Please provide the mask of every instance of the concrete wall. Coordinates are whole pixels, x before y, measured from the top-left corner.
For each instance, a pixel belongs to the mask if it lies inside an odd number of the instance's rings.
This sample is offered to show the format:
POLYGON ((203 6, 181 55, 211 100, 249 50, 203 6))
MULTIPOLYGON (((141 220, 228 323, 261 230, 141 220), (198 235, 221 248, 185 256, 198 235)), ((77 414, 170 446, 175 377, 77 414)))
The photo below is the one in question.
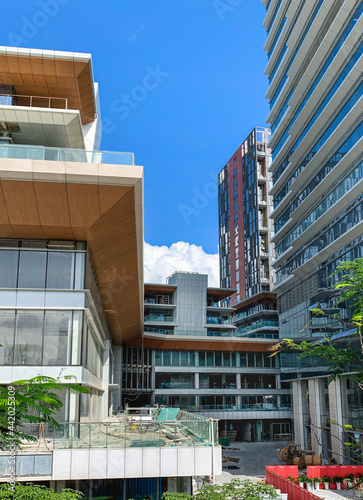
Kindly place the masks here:
POLYGON ((222 455, 220 445, 214 448, 210 447, 200 446, 196 447, 154 448, 129 448, 119 449, 53 450, 53 469, 52 480, 100 479, 162 477, 177 477, 213 475, 220 475, 222 471, 222 455))

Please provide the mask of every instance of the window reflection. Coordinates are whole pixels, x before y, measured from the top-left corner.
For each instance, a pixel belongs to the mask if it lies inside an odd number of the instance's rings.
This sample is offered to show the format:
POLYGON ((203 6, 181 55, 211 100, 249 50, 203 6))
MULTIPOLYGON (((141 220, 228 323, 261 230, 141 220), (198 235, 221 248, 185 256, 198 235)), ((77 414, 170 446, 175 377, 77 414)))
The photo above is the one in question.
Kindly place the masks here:
POLYGON ((20 251, 19 278, 18 288, 45 288, 46 263, 46 259, 47 255, 46 252, 20 251))
POLYGON ((14 364, 19 365, 41 365, 42 349, 43 325, 44 312, 30 311, 18 311, 17 316, 15 339, 15 343, 14 364))
POLYGON ((44 337, 43 365, 67 365, 68 338, 71 334, 72 318, 72 313, 68 311, 47 311, 45 320, 44 337))
POLYGON ((41 251, 21 250, 17 249, 11 250, 0 248, 0 288, 18 288, 41 289, 47 288, 63 290, 66 289, 84 289, 85 252, 45 251, 41 251))
POLYGON ((1 251, 0 266, 0 288, 15 288, 17 283, 18 258, 18 252, 3 250, 5 251, 1 251))
POLYGON ((0 343, 2 346, 0 349, 0 364, 13 364, 14 348, 14 342, 15 320, 15 311, 1 311, 0 320, 0 343))
POLYGON ((48 257, 47 282, 47 288, 62 289, 73 289, 74 267, 74 254, 69 252, 49 252, 48 257))

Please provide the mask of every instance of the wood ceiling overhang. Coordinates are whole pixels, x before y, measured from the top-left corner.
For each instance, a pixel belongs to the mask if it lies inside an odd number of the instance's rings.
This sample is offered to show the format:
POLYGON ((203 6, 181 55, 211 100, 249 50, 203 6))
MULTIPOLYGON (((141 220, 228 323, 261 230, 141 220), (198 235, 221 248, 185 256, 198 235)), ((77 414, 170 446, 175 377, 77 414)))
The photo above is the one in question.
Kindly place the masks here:
POLYGON ((148 337, 144 334, 142 341, 139 338, 130 345, 161 350, 189 350, 193 351, 197 350, 214 351, 251 352, 269 352, 272 345, 279 341, 273 339, 257 341, 254 339, 247 339, 229 340, 225 339, 216 341, 207 340, 197 339, 189 339, 188 337, 175 339, 155 337, 148 337))
MULTIPOLYGON (((53 52, 51 56, 45 56, 45 52, 35 53, 29 51, 28 55, 23 55, 0 53, 0 84, 11 85, 15 86, 15 95, 63 98, 68 100, 68 109, 79 110, 83 125, 94 121, 96 112, 91 58, 84 55, 78 58, 74 56, 58 58, 57 52, 53 52)), ((64 108, 63 102, 59 107, 64 108)))
POLYGON ((176 285, 156 284, 152 283, 148 283, 144 285, 145 294, 157 295, 160 294, 169 294, 174 292, 178 289, 176 285))
POLYGON ((49 239, 87 241, 90 252, 113 340, 116 345, 133 342, 141 337, 143 313, 143 179, 142 167, 87 164, 67 164, 63 162, 56 162, 4 159, 0 159, 0 238, 49 239))

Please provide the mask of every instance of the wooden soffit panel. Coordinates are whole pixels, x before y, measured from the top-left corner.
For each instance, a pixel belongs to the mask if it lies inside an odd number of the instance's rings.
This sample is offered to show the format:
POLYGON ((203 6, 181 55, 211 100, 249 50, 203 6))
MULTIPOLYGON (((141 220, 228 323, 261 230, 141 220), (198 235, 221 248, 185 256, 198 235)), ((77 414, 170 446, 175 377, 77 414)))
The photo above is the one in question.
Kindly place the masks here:
MULTIPOLYGON (((71 59, 56 59, 41 57, 0 54, 0 84, 11 85, 15 86, 15 95, 65 98, 68 102, 68 109, 80 110, 83 125, 94 121, 96 112, 94 98, 94 92, 90 61, 78 61, 71 59)), ((59 106, 56 105, 57 100, 53 100, 52 107, 65 109, 64 102, 59 100, 59 106)))
POLYGON ((143 347, 148 348, 164 350, 194 350, 217 351, 251 352, 268 352, 271 346, 275 343, 270 340, 267 342, 249 342, 221 341, 220 342, 203 340, 174 340, 146 337, 144 336, 142 342, 140 339, 130 345, 135 346, 139 346, 143 345, 143 347))
POLYGON ((161 285, 155 284, 145 284, 144 287, 145 294, 157 295, 160 294, 169 294, 174 292, 177 290, 177 286, 173 285, 169 285, 159 284, 161 285))
POLYGON ((142 329, 141 320, 142 316, 139 289, 138 252, 143 250, 137 248, 134 188, 130 186, 12 180, 0 180, 0 238, 53 239, 66 239, 83 240, 88 242, 98 282, 101 292, 113 340, 116 345, 135 341, 141 334, 142 329))

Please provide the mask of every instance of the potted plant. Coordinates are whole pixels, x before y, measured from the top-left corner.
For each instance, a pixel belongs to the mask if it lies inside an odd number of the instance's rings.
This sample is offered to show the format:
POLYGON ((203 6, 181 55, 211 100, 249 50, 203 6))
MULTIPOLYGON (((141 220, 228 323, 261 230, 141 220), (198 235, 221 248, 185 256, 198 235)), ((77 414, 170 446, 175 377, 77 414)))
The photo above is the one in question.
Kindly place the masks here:
POLYGON ((316 491, 317 490, 318 490, 320 486, 321 481, 322 483, 322 478, 318 477, 313 477, 315 478, 312 478, 313 483, 316 491))
POLYGON ((329 482, 330 484, 332 482, 332 478, 328 476, 322 476, 322 481, 324 482, 324 486, 326 490, 329 490, 329 482))
POLYGON ((344 481, 343 481, 347 488, 351 489, 353 487, 354 475, 353 473, 346 475, 344 481))
POLYGON ((307 477, 307 482, 306 480, 307 488, 307 489, 311 491, 312 490, 314 489, 314 482, 313 478, 311 478, 307 477))
POLYGON ((300 487, 304 488, 304 484, 307 483, 308 477, 305 475, 302 475, 298 476, 297 480, 299 484, 300 487))
POLYGON ((292 476, 288 476, 285 478, 294 483, 296 483, 296 478, 293 478, 292 476))
POLYGON ((343 481, 343 478, 340 476, 335 476, 334 475, 333 480, 336 484, 337 488, 337 490, 341 490, 341 485, 343 481))

